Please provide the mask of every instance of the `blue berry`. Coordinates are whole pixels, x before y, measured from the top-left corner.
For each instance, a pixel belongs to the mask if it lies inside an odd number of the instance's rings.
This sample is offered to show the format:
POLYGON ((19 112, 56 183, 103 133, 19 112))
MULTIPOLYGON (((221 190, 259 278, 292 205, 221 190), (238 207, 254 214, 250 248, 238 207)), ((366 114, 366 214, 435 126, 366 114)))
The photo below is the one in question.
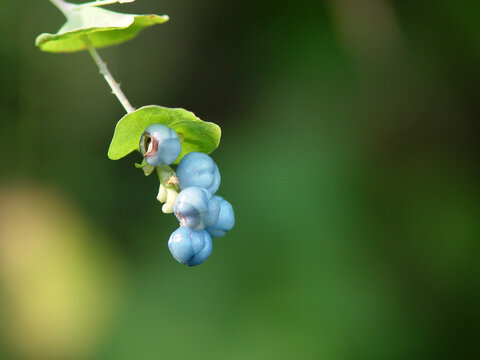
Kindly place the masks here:
POLYGON ((216 222, 213 226, 207 227, 206 229, 212 237, 221 237, 225 235, 229 231, 232 229, 235 223, 235 220, 233 208, 231 204, 220 196, 213 196, 218 199, 220 206, 220 210, 218 218, 216 222))
POLYGON ((172 129, 162 124, 153 124, 146 128, 140 139, 139 145, 141 152, 147 163, 153 166, 170 165, 177 159, 181 151, 181 147, 177 133, 172 129))
POLYGON ((189 266, 194 266, 203 263, 210 255, 212 251, 212 240, 210 234, 204 230, 195 231, 183 226, 182 226, 174 232, 173 232, 169 239, 168 244, 169 249, 173 257, 179 262, 189 266))
POLYGON ((204 188, 214 195, 219 188, 221 179, 218 167, 209 155, 199 152, 191 152, 182 158, 176 170, 176 174, 179 180, 180 189, 184 189, 192 186, 204 188))
POLYGON ((197 187, 188 187, 180 192, 177 197, 174 206, 174 212, 181 225, 194 230, 202 230, 206 227, 214 225, 218 218, 220 210, 220 205, 218 199, 214 197, 205 189, 197 187))

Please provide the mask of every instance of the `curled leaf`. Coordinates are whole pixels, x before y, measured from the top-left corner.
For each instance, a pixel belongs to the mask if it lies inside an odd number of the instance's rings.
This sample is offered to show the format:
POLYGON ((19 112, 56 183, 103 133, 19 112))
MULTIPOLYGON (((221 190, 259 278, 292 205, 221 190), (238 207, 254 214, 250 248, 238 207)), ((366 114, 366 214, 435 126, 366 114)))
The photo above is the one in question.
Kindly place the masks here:
POLYGON ((219 126, 213 123, 202 121, 191 112, 180 108, 173 109, 154 105, 146 106, 126 115, 117 123, 114 134, 108 153, 108 157, 113 160, 117 160, 125 156, 134 151, 139 149, 139 140, 146 127, 152 124, 157 123, 164 124, 175 130, 184 140, 182 144, 182 151, 174 163, 177 163, 187 154, 193 151, 203 152, 208 154, 217 148, 220 142, 221 130, 219 126))
POLYGON ((74 52, 86 50, 86 46, 83 39, 86 35, 95 48, 99 48, 117 44, 124 42, 133 38, 143 29, 150 26, 168 21, 168 16, 123 14, 97 7, 82 7, 70 4, 71 6, 65 14, 67 21, 56 34, 50 34, 46 33, 39 35, 36 39, 36 44, 42 51, 58 53, 67 52, 74 52))

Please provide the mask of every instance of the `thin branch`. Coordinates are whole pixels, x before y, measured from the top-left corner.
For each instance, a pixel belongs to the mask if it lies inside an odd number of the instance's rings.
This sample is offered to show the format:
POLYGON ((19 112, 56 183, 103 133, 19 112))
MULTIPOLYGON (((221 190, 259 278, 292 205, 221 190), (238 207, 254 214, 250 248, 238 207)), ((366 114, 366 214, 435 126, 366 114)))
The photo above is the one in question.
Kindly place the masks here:
POLYGON ((90 3, 78 4, 79 8, 87 7, 104 6, 118 3, 122 4, 134 2, 136 0, 96 0, 98 1, 88 2, 90 3))
POLYGON ((68 3, 62 0, 50 0, 51 3, 55 6, 56 6, 65 16, 67 12, 76 6, 75 4, 68 3))
POLYGON ((104 77, 106 81, 109 85, 111 89, 113 94, 115 95, 128 114, 135 110, 132 106, 121 89, 120 86, 115 80, 109 71, 104 61, 103 61, 95 48, 87 37, 84 37, 83 39, 91 56, 98 67, 100 72, 104 77))

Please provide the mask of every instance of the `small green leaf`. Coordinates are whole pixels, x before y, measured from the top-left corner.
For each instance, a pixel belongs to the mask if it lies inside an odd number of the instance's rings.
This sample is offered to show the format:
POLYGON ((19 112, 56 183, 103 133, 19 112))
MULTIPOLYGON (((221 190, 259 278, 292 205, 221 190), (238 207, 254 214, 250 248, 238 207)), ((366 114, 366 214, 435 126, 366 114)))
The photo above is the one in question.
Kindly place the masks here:
POLYGON ((124 42, 133 38, 143 29, 149 26, 166 22, 169 18, 165 15, 161 16, 157 15, 142 15, 124 14, 96 7, 82 7, 74 6, 66 13, 67 21, 56 34, 42 34, 37 37, 36 41, 36 45, 44 51, 57 53, 62 52, 73 52, 86 50, 86 46, 82 38, 86 35, 95 48, 99 48, 117 44, 124 42))
POLYGON ((117 123, 114 134, 108 153, 108 157, 113 160, 117 160, 125 156, 134 151, 139 149, 139 141, 142 134, 149 125, 156 123, 164 124, 175 130, 183 140, 181 153, 175 162, 176 164, 188 153, 194 151, 210 153, 219 146, 221 134, 221 130, 219 126, 213 123, 202 121, 191 112, 181 108, 174 109, 152 105, 141 108, 125 116, 117 123))
POLYGON ((152 174, 155 169, 155 166, 153 166, 147 163, 145 159, 144 158, 141 164, 136 163, 134 164, 137 169, 142 169, 143 171, 145 176, 148 176, 152 174))

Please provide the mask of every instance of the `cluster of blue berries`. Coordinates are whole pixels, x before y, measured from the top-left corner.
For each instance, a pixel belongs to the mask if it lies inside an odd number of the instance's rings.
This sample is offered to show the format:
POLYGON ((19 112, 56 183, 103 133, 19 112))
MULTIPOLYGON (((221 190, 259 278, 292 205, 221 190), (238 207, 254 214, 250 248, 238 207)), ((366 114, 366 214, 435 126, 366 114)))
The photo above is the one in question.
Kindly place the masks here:
POLYGON ((204 262, 210 255, 212 251, 212 237, 222 237, 233 228, 235 221, 233 207, 228 201, 215 194, 220 186, 221 179, 218 167, 209 155, 199 152, 190 152, 182 158, 175 172, 170 166, 177 158, 181 151, 181 144, 178 134, 172 129, 162 124, 154 124, 147 127, 140 139, 140 150, 145 159, 146 164, 157 169, 161 183, 158 199, 166 204, 162 208, 165 213, 173 212, 180 223, 180 227, 171 234, 168 243, 169 250, 175 259, 181 263, 190 266, 198 265, 204 262))

